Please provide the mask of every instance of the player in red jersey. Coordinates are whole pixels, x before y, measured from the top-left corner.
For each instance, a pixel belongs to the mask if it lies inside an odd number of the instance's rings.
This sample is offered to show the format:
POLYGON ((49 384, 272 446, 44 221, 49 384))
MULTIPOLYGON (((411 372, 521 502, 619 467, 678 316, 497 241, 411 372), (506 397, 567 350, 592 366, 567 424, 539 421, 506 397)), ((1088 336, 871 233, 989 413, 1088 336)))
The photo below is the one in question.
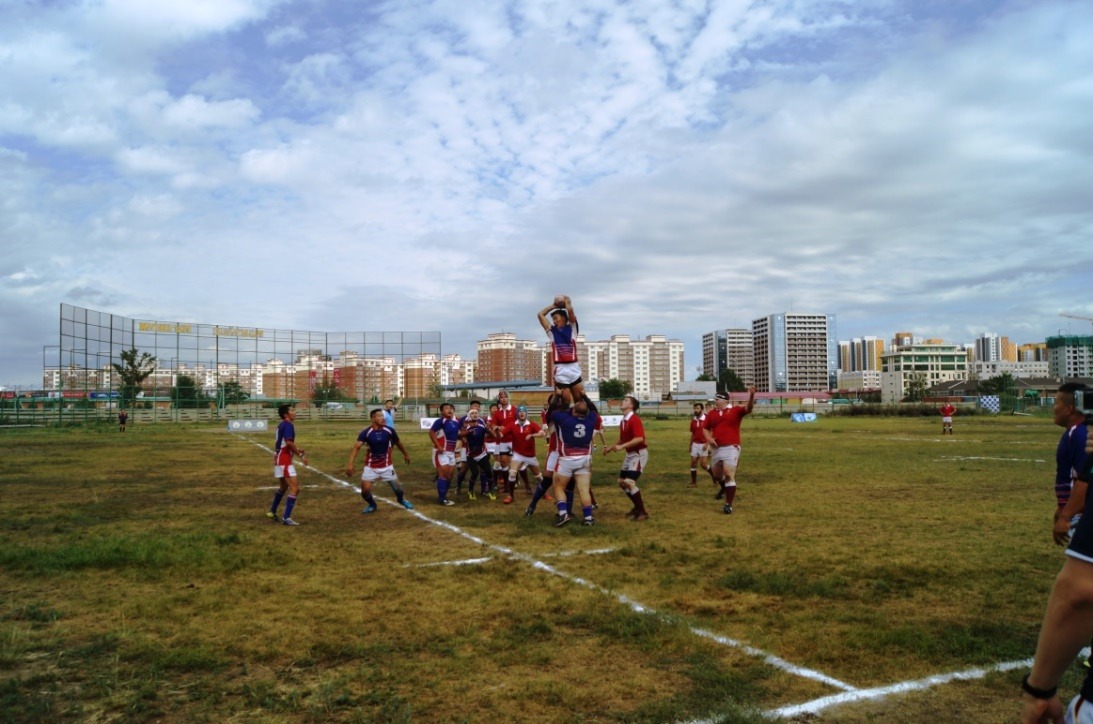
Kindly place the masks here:
POLYGON ((506 426, 505 430, 506 436, 512 439, 512 457, 509 465, 506 495, 503 501, 506 505, 512 503, 516 480, 518 472, 524 468, 530 469, 531 473, 535 478, 537 486, 542 481, 542 477, 537 459, 535 439, 541 431, 541 427, 534 422, 527 419, 527 408, 521 405, 517 410, 517 418, 506 426))
POLYGON ((951 435, 953 435, 952 416, 957 413, 957 408, 950 403, 946 403, 938 411, 942 418, 942 434, 945 434, 946 430, 951 435))
POLYGON ((511 502, 512 491, 507 481, 510 464, 512 459, 513 443, 512 435, 508 431, 509 426, 517 420, 517 409, 510 403, 507 391, 501 390, 498 394, 496 407, 492 406, 490 418, 487 422, 497 446, 497 451, 495 459, 495 487, 504 487, 509 498, 507 502, 511 502))
POLYGON ((641 404, 633 395, 625 395, 622 400, 620 409, 623 413, 618 442, 605 448, 604 455, 619 450, 625 452, 625 457, 619 472, 618 484, 631 500, 633 508, 626 516, 637 522, 648 520, 649 514, 645 508, 637 482, 647 464, 648 454, 645 433, 642 421, 636 413, 641 404))
MULTIPOLYGON (((697 487, 697 470, 699 466, 713 477, 708 461, 709 450, 704 431, 704 426, 706 418, 705 409, 702 403, 695 403, 693 407, 693 415, 690 421, 690 475, 691 481, 688 487, 693 488, 697 487)), ((717 485, 716 478, 713 483, 717 485)))
POLYGON ((754 406, 755 386, 748 387, 749 397, 746 406, 731 406, 728 393, 718 392, 715 399, 715 408, 707 414, 704 431, 707 442, 714 451, 711 463, 714 477, 722 485, 717 498, 723 494, 725 498, 724 513, 729 514, 733 512, 732 505, 736 491, 735 475, 740 453, 740 425, 743 417, 751 412, 754 406))

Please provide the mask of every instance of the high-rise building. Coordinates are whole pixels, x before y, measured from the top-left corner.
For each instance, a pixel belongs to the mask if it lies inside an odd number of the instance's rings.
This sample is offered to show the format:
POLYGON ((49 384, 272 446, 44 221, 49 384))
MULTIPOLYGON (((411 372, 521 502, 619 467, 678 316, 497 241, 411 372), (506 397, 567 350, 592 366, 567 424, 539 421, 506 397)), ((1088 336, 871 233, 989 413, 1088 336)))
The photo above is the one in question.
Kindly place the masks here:
POLYGON ((1056 378, 1063 379, 1078 377, 1093 377, 1093 336, 1066 335, 1048 337, 1046 343, 1048 354, 1049 375, 1056 378))
POLYGON ((704 334, 702 339, 703 349, 703 359, 702 372, 716 380, 725 369, 732 369, 747 385, 754 384, 754 344, 751 330, 743 328, 730 328, 723 330, 717 330, 704 334))
POLYGON ((1048 362, 1048 351, 1046 343, 1029 343, 1020 345, 1017 347, 1017 361, 1022 362, 1048 362))
POLYGON ((702 339, 702 351, 703 355, 702 366, 702 373, 716 380, 723 371, 728 368, 727 345, 727 338, 725 330, 717 330, 703 334, 702 339))
POLYGON ((1008 337, 1002 336, 992 333, 985 333, 975 340, 975 360, 979 362, 999 362, 1006 361, 1013 362, 1017 361, 1017 345, 1011 342, 1008 337))
POLYGON ((752 329, 754 343, 755 385, 760 392, 813 391, 827 390, 835 387, 838 364, 837 343, 835 337, 835 315, 785 312, 753 320, 752 329))
POLYGON ((476 343, 477 357, 475 376, 478 381, 494 382, 539 379, 543 379, 544 373, 542 366, 543 359, 542 348, 538 343, 530 340, 519 340, 513 332, 490 333, 485 340, 481 340, 476 343))
POLYGON ((669 394, 684 377, 684 346, 681 340, 669 340, 665 335, 649 335, 643 340, 633 340, 627 335, 614 335, 603 344, 603 365, 598 379, 618 379, 632 383, 634 394, 641 399, 661 399, 669 394))
POLYGON ((900 331, 894 334, 891 345, 893 351, 899 347, 913 345, 916 341, 912 332, 900 331))
POLYGON ((843 372, 874 371, 881 371, 881 357, 885 351, 884 341, 876 337, 854 338, 850 341, 842 341, 838 343, 838 369, 843 372))

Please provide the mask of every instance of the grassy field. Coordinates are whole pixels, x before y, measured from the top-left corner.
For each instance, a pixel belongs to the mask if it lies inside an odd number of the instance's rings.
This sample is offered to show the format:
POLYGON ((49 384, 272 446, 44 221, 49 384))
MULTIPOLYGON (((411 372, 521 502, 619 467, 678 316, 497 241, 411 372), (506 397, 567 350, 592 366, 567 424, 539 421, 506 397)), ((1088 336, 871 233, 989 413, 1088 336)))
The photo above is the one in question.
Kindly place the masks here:
MULTIPOLYGON (((0 720, 339 721, 766 721, 763 713, 829 696, 1030 658, 1048 591, 1063 557, 1050 538, 1056 428, 1045 418, 958 419, 955 437, 940 438, 936 419, 828 419, 806 425, 775 419, 747 419, 735 514, 724 516, 708 479, 688 490, 687 420, 649 421, 650 467, 640 483, 653 519, 637 525, 622 517, 630 504, 613 484, 620 456, 597 458, 594 484, 600 503, 595 527, 552 528, 549 503, 527 519, 523 492, 511 507, 484 500, 437 506, 424 432, 403 432, 414 463, 398 467, 415 512, 384 504, 370 517, 341 472, 361 424, 300 422, 297 434, 315 469, 302 471, 296 529, 270 524, 263 515, 272 495, 271 435, 236 437, 218 426, 146 426, 0 430, 6 456, 1 479, 0 720)), ((1011 721, 1019 709, 1019 669, 824 709, 797 721, 1011 721)), ((1063 683, 1066 693, 1077 688, 1077 671, 1063 683)))

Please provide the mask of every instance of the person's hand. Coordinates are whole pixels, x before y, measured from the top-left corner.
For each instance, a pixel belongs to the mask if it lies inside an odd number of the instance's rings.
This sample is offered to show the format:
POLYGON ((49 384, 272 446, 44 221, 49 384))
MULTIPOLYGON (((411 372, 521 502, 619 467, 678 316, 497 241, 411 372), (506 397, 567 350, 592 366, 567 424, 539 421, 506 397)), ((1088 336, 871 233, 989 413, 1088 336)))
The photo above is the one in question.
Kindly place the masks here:
POLYGON ((1070 541, 1069 528, 1070 530, 1069 521, 1063 516, 1057 516, 1054 522, 1052 534, 1055 543, 1060 546, 1066 546, 1070 541))
POLYGON ((1060 699, 1056 696, 1049 699, 1038 699, 1025 695, 1021 718, 1022 724, 1064 724, 1064 711, 1060 699))
POLYGON ((411 464, 411 460, 409 456, 404 454, 404 458, 407 465, 411 464))
POLYGON ((354 467, 351 465, 347 465, 345 469, 345 472, 346 476, 351 478, 354 474, 354 467))

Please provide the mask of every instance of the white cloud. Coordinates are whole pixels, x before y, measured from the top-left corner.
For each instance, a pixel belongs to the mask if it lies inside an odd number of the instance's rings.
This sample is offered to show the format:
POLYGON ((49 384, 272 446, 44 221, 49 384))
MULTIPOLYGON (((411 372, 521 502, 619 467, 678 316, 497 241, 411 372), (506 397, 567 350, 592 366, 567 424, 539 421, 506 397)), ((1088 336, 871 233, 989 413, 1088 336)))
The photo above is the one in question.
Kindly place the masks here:
POLYGON ((827 2, 572 2, 496 7, 453 2, 407 2, 360 9, 302 3, 200 3, 171 6, 130 1, 28 12, 0 31, 5 97, 0 106, 0 232, 27 241, 0 262, 0 280, 34 269, 42 278, 19 294, 0 288, 0 306, 55 305, 59 298, 111 304, 115 313, 331 329, 375 328, 356 314, 352 301, 369 294, 399 299, 384 327, 444 329, 446 344, 468 353, 474 340, 503 327, 538 337, 533 312, 560 288, 575 295, 590 335, 665 333, 684 336, 693 369, 699 333, 791 307, 839 314, 841 334, 890 336, 894 326, 936 325, 920 333, 962 335, 973 326, 1042 336, 1062 326, 1053 315, 1086 291, 1092 142, 1085 126, 1091 112, 1093 10, 1063 1, 1024 6, 937 6, 926 21, 918 4, 827 2), (298 310, 269 310, 268 291, 290 255, 298 310), (473 314, 444 314, 474 289, 486 302, 473 314), (231 290, 227 299, 193 293, 208 288, 231 290))

